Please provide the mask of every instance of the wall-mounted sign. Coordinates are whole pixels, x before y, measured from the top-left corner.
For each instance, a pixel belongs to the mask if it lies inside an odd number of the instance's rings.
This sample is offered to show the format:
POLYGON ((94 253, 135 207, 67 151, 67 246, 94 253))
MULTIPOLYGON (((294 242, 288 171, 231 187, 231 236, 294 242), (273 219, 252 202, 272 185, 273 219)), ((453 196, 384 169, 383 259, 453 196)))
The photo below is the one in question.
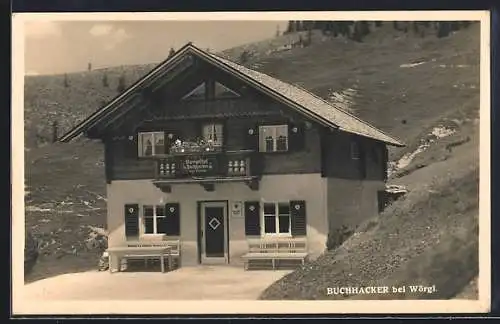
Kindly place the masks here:
POLYGON ((231 213, 232 217, 243 217, 242 206, 242 202, 238 201, 235 201, 231 203, 231 213))
POLYGON ((192 159, 188 158, 183 161, 183 170, 188 173, 191 174, 203 174, 212 171, 214 167, 214 162, 212 159, 204 158, 192 159))

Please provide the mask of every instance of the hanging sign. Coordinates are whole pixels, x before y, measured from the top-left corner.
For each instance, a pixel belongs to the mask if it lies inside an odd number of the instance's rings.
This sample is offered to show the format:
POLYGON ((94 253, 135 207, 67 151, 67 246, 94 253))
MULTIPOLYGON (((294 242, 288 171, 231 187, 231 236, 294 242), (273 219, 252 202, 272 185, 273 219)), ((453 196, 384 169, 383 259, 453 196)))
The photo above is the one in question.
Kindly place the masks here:
POLYGON ((232 217, 241 217, 243 216, 242 207, 242 202, 240 201, 235 201, 231 203, 231 211, 232 217))

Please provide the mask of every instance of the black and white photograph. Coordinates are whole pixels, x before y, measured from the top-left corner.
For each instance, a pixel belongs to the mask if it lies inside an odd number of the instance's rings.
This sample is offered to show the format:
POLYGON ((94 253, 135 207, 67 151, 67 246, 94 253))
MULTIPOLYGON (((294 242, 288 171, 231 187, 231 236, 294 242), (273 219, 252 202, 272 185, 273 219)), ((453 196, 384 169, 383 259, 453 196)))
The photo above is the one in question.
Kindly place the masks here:
POLYGON ((376 313, 487 312, 490 301, 490 152, 489 14, 485 11, 369 12, 160 13, 17 14, 13 18, 13 252, 13 310, 23 314, 139 314, 376 313))

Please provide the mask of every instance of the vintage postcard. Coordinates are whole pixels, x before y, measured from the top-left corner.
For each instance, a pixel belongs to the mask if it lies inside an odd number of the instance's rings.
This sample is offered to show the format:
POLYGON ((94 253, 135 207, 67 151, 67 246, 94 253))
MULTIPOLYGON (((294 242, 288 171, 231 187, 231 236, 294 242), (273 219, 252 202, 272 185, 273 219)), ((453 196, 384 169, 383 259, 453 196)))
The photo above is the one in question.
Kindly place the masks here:
POLYGON ((364 12, 161 13, 13 14, 13 290, 13 314, 266 314, 413 313, 488 312, 490 303, 490 84, 489 13, 485 11, 364 12))

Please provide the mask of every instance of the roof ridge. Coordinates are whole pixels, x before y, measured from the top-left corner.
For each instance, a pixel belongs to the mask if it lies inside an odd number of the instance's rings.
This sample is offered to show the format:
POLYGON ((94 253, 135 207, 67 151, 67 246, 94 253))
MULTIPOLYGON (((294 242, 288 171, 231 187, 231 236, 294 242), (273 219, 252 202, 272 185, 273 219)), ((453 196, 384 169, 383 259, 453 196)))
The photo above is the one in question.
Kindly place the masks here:
MULTIPOLYGON (((268 74, 252 69, 241 64, 237 63, 232 60, 213 53, 209 53, 202 50, 205 53, 224 59, 231 61, 234 64, 238 65, 242 67, 275 79, 279 81, 289 85, 297 88, 305 92, 335 109, 336 109, 345 114, 353 118, 371 128, 398 142, 402 142, 400 140, 395 138, 389 134, 355 115, 352 114, 341 108, 337 105, 333 103, 329 102, 325 99, 314 93, 294 83, 284 81, 268 74)), ((200 50, 197 46, 196 48, 200 50)))

